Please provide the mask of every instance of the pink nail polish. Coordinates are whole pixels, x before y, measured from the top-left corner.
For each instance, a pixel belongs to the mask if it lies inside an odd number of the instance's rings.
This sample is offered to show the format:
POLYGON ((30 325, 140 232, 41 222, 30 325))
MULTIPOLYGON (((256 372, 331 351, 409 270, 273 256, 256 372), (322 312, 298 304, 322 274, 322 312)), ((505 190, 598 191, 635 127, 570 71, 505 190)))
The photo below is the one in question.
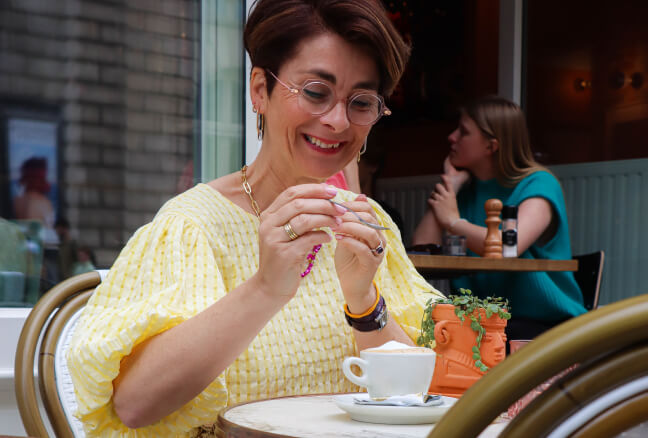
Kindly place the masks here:
POLYGON ((346 213, 347 210, 341 206, 340 205, 334 204, 335 209, 340 213, 346 213))
POLYGON ((337 193, 338 192, 336 188, 335 187, 327 186, 326 189, 326 193, 330 195, 335 196, 337 193))

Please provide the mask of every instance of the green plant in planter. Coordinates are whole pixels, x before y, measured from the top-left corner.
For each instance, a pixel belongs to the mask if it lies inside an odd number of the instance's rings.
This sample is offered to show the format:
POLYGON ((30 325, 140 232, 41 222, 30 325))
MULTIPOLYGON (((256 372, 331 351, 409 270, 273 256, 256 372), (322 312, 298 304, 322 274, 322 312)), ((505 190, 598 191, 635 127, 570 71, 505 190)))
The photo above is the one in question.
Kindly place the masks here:
POLYGON ((434 334, 435 322, 432 317, 432 313, 438 304, 449 304, 454 306, 454 312, 463 324, 467 317, 470 319, 470 323, 471 329, 477 333, 476 342, 472 349, 475 366, 483 372, 487 372, 488 368, 482 361, 480 350, 481 346, 481 342, 486 330, 481 323, 482 313, 477 311, 482 308, 487 318, 496 315, 505 320, 510 319, 511 315, 509 312, 510 308, 507 300, 500 297, 488 297, 484 299, 474 296, 469 289, 459 289, 460 295, 450 295, 446 298, 436 301, 432 298, 426 304, 421 325, 421 334, 417 340, 417 343, 422 346, 431 347, 432 341, 435 341, 434 334))

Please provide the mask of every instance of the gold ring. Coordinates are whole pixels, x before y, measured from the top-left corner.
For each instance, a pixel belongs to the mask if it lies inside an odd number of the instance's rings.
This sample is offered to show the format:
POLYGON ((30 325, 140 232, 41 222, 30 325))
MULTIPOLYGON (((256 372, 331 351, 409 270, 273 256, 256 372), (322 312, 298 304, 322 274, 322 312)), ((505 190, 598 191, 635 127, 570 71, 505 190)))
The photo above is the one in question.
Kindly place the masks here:
POLYGON ((284 230, 290 239, 291 241, 297 239, 299 236, 293 229, 289 222, 287 222, 283 227, 284 230))

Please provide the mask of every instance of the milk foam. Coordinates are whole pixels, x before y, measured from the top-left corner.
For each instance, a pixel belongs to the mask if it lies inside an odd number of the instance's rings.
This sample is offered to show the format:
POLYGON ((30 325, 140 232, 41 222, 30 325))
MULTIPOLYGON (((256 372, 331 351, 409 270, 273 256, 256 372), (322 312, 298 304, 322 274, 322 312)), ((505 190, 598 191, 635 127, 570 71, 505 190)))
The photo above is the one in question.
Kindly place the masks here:
POLYGON ((380 346, 364 350, 366 352, 373 352, 396 353, 432 353, 433 350, 423 347, 415 347, 402 343, 395 341, 390 341, 380 346))

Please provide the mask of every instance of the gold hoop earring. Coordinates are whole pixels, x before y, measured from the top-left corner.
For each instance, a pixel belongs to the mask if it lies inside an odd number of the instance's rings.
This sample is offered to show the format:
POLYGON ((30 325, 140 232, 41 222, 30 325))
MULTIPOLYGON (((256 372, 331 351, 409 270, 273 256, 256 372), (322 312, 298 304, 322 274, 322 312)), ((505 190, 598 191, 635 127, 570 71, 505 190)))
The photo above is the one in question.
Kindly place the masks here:
POLYGON ((367 140, 365 139, 364 143, 361 149, 358 154, 357 161, 359 163, 362 155, 366 152, 367 146, 367 140))
POLYGON ((259 113, 257 113, 257 121, 256 119, 257 127, 257 134, 258 140, 262 140, 264 135, 265 122, 265 118, 263 114, 259 113))

